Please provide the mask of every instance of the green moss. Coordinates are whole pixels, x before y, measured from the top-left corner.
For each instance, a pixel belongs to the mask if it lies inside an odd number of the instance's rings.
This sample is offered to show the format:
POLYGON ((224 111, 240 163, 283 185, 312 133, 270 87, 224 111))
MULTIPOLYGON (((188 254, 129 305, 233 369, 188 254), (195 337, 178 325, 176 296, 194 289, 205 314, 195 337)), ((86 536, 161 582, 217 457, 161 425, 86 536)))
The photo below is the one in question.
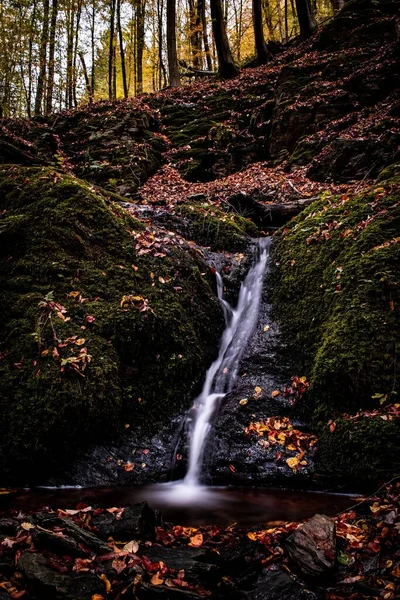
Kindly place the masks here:
POLYGON ((395 177, 399 178, 400 176, 400 163, 394 163, 381 171, 378 176, 378 181, 383 181, 395 178, 395 177))
POLYGON ((2 382, 0 429, 3 469, 18 464, 20 469, 32 475, 33 463, 43 472, 62 456, 68 456, 80 446, 120 432, 125 421, 153 432, 165 420, 184 409, 191 400, 215 349, 222 323, 219 307, 211 288, 208 272, 198 254, 172 242, 161 242, 165 235, 133 218, 110 198, 118 196, 97 190, 71 176, 61 175, 52 169, 1 167, 0 174, 0 299, 2 307, 0 330, 0 370, 2 382), (158 243, 158 256, 141 244, 141 234, 158 243))
POLYGON ((356 422, 340 419, 336 420, 336 429, 332 433, 326 424, 318 426, 316 431, 319 437, 318 471, 326 485, 331 482, 335 485, 340 483, 353 490, 356 485, 360 488, 367 489, 375 485, 377 481, 387 481, 390 477, 390 473, 400 473, 400 458, 399 427, 396 421, 384 421, 380 417, 370 418, 366 417, 356 422))
MULTIPOLYGON (((377 393, 389 394, 396 391, 400 375, 398 356, 400 348, 398 337, 400 296, 400 247, 399 241, 400 221, 399 186, 395 181, 383 185, 377 184, 368 191, 351 198, 344 196, 340 198, 326 197, 314 203, 281 231, 275 249, 275 259, 279 264, 272 276, 274 302, 292 351, 296 367, 310 378, 309 408, 315 422, 324 424, 331 418, 335 419, 341 414, 376 407, 378 401, 372 397, 377 393)), ((351 450, 345 445, 336 447, 337 454, 351 450)), ((360 451, 370 452, 371 448, 363 445, 360 451)))
POLYGON ((212 205, 199 206, 187 205, 180 205, 175 211, 175 215, 179 215, 179 228, 186 238, 192 240, 201 245, 210 246, 214 250, 221 250, 236 251, 243 250, 247 245, 249 237, 257 237, 257 228, 253 222, 246 218, 234 213, 228 213, 212 205))

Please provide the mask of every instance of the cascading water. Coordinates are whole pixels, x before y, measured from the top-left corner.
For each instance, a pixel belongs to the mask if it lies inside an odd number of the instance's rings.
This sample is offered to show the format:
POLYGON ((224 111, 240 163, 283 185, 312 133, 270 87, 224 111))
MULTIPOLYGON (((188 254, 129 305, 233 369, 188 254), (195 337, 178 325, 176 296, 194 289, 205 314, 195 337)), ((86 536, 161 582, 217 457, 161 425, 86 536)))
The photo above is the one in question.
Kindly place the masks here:
POLYGON ((222 338, 218 356, 207 372, 202 391, 195 401, 190 414, 195 415, 190 422, 188 471, 182 483, 191 487, 199 485, 202 464, 205 446, 211 426, 211 420, 224 396, 231 391, 236 380, 240 360, 257 323, 264 278, 268 262, 270 242, 270 238, 261 238, 258 242, 257 253, 254 262, 241 286, 238 301, 236 308, 232 308, 223 297, 223 284, 221 276, 217 273, 218 296, 224 311, 226 326, 222 338))

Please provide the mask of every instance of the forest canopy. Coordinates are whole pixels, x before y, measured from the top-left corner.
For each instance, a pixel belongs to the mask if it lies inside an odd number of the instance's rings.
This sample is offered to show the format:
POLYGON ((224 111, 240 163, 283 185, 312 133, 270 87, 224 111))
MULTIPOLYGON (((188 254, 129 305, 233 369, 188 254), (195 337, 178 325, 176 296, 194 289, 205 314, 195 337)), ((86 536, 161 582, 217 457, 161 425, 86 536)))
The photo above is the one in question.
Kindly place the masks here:
POLYGON ((332 16, 343 4, 343 0, 213 0, 80 0, 1 0, 0 5, 0 116, 6 117, 42 115, 73 108, 93 100, 122 98, 159 90, 218 72, 223 77, 234 76, 243 65, 266 63, 282 44, 290 43, 298 37, 308 37, 319 23, 332 16))

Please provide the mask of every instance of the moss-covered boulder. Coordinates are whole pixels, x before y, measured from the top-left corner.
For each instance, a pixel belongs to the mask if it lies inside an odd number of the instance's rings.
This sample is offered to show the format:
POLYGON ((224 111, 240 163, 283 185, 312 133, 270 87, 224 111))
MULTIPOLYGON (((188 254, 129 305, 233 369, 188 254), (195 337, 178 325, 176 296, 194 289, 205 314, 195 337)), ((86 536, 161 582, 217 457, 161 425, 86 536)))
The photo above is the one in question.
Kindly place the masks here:
POLYGON ((400 365, 398 358, 400 347, 398 334, 400 323, 400 185, 397 179, 375 184, 359 195, 336 197, 326 196, 315 202, 281 231, 275 247, 275 260, 278 264, 273 273, 274 300, 297 366, 310 378, 309 408, 320 437, 320 472, 333 474, 338 478, 358 483, 384 478, 400 469, 398 458, 399 443, 395 441, 400 429, 398 389, 400 365))
POLYGON ((0 440, 3 470, 18 465, 22 473, 48 472, 58 459, 68 457, 79 447, 122 431, 125 423, 151 431, 186 407, 192 398, 216 347, 223 322, 212 287, 212 276, 198 252, 192 250, 182 238, 134 219, 114 201, 118 199, 71 176, 59 173, 51 168, 1 167, 0 174, 0 299, 2 309, 0 328, 0 440))

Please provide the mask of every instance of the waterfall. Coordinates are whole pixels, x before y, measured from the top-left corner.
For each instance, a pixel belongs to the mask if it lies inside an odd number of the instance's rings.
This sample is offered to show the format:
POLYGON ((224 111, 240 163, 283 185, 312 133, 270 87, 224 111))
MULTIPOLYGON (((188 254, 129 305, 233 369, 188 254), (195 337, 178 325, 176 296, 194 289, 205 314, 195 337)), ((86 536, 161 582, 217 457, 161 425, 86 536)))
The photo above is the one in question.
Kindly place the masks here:
POLYGON ((221 341, 219 352, 216 359, 208 369, 202 391, 195 401, 190 413, 191 415, 189 439, 189 456, 187 473, 183 481, 184 485, 193 487, 199 485, 205 445, 212 425, 212 419, 224 396, 232 390, 236 380, 240 360, 257 323, 264 279, 268 262, 270 242, 270 238, 262 238, 258 241, 257 252, 254 262, 241 286, 237 305, 235 309, 223 298, 223 284, 221 276, 217 272, 217 281, 218 297, 223 308, 226 326, 221 341))

